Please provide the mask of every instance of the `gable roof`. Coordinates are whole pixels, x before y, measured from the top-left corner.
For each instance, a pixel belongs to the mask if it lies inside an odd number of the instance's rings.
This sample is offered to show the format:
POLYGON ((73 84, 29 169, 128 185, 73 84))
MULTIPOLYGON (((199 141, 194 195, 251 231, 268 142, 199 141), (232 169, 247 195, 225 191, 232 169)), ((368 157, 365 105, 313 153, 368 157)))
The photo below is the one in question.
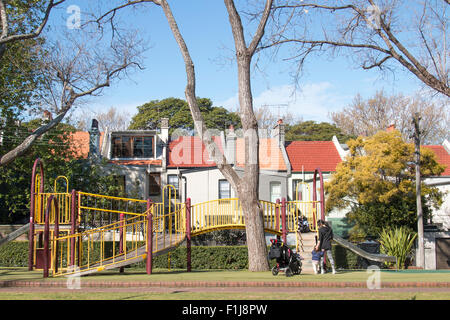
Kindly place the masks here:
POLYGON ((288 143, 286 149, 292 168, 292 172, 301 172, 302 170, 306 172, 314 172, 315 168, 319 168, 323 171, 335 171, 337 164, 342 161, 336 148, 332 141, 295 141, 288 143))
POLYGON ((450 176, 450 155, 442 145, 423 145, 422 147, 432 150, 435 154, 437 158, 438 163, 447 167, 445 169, 444 172, 440 175, 443 176, 450 176))

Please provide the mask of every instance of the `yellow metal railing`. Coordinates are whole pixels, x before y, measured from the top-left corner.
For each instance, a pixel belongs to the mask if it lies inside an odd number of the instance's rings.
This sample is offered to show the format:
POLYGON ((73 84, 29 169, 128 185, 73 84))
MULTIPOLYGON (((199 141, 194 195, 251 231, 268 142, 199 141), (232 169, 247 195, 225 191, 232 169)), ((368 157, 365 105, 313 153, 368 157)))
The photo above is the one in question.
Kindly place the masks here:
POLYGON ((272 202, 260 200, 260 205, 262 206, 263 212, 265 229, 267 229, 281 232, 282 228, 281 204, 274 203, 272 202))
POLYGON ((122 214, 126 216, 133 215, 139 215, 146 211, 147 202, 146 200, 134 199, 119 197, 101 195, 82 192, 78 192, 78 222, 82 228, 86 229, 100 227, 103 225, 112 223, 120 220, 120 215, 122 214))
POLYGON ((122 221, 117 221, 111 224, 79 233, 63 236, 53 237, 52 249, 58 246, 58 250, 52 250, 52 268, 54 276, 65 275, 81 271, 86 271, 93 270, 100 271, 104 269, 108 266, 113 265, 120 261, 125 263, 130 260, 143 257, 146 253, 146 233, 148 221, 145 214, 140 214, 128 218, 122 221), (76 268, 71 264, 70 245, 71 241, 75 241, 75 253, 76 268), (123 234, 121 243, 121 234, 123 234))
MULTIPOLYGON (((68 275, 78 272, 84 272, 92 270, 100 271, 110 266, 114 267, 117 263, 126 264, 131 261, 139 261, 146 258, 148 247, 148 221, 147 217, 148 211, 141 214, 130 213, 121 221, 116 221, 110 224, 71 235, 53 237, 52 249, 58 246, 58 250, 52 250, 52 268, 54 276, 68 275), (71 262, 71 242, 75 242, 74 260, 76 261, 76 269, 71 262)), ((152 252, 157 253, 176 246, 184 241, 186 232, 185 204, 174 203, 175 211, 165 213, 160 211, 164 206, 160 203, 154 203, 149 207, 152 214, 153 233, 152 242, 152 252)))
MULTIPOLYGON (((218 199, 192 205, 191 210, 191 232, 193 236, 208 232, 215 230, 239 228, 245 228, 245 219, 239 198, 229 198, 227 199, 218 199)), ((281 210, 281 205, 266 201, 260 201, 260 205, 263 212, 264 222, 264 228, 266 231, 270 231, 278 233, 281 232, 281 211, 276 211, 277 209, 281 210), (277 212, 279 216, 277 219, 277 212)))
POLYGON ((318 230, 317 225, 317 212, 320 212, 320 201, 288 201, 286 204, 286 220, 287 228, 289 232, 296 232, 297 230, 298 222, 300 217, 306 217, 311 231, 315 232, 318 230))
POLYGON ((218 199, 196 204, 191 206, 191 234, 196 235, 216 229, 241 227, 245 226, 245 220, 239 199, 235 198, 228 199, 218 199))
POLYGON ((50 224, 55 224, 55 217, 58 216, 59 218, 58 222, 61 224, 70 224, 71 215, 70 217, 71 209, 71 205, 72 197, 71 193, 38 193, 34 195, 35 199, 34 203, 35 207, 35 223, 40 225, 44 225, 44 214, 46 207, 47 201, 51 196, 55 196, 57 200, 59 212, 56 214, 55 209, 52 205, 50 213, 50 224))
POLYGON ((158 208, 162 208, 158 202, 157 204, 153 204, 153 216, 152 220, 153 226, 153 252, 156 253, 160 252, 168 248, 173 247, 184 241, 186 233, 186 208, 184 203, 179 203, 175 204, 175 211, 164 213, 158 213, 158 208))

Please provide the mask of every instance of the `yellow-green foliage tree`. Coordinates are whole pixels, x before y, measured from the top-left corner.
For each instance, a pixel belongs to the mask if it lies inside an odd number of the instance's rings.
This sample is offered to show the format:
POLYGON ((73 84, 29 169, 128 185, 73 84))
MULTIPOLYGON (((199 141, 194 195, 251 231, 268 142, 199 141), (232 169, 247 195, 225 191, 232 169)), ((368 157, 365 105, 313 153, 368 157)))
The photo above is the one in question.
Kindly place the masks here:
MULTIPOLYGON (((381 131, 370 137, 361 137, 347 142, 351 154, 342 162, 338 166, 330 181, 324 185, 327 195, 326 210, 350 208, 346 218, 355 225, 349 234, 353 237, 377 236, 384 227, 404 226, 415 231, 417 224, 415 186, 414 145, 403 141, 399 131, 395 130, 391 132, 381 131)), ((440 175, 446 168, 437 162, 435 154, 429 149, 421 148, 421 172, 422 178, 440 175)), ((422 204, 425 219, 429 217, 432 207, 438 208, 442 202, 442 195, 437 188, 428 186, 422 183, 422 204)))

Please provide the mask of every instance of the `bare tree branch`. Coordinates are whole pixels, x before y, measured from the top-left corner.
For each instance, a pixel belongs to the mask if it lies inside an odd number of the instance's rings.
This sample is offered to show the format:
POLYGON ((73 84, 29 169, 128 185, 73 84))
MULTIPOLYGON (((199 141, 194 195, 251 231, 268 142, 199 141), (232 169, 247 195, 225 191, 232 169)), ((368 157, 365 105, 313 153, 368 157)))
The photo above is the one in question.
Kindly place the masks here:
POLYGON ((2 26, 2 34, 0 38, 0 45, 5 44, 9 42, 22 40, 34 38, 40 35, 42 31, 47 23, 50 15, 51 10, 65 1, 65 0, 56 1, 50 0, 40 24, 35 30, 29 33, 12 35, 9 34, 8 25, 8 18, 7 14, 4 0, 0 0, 0 14, 2 26))
POLYGON ((381 68, 391 61, 395 60, 418 78, 423 84, 448 97, 450 96, 449 79, 449 71, 446 63, 447 49, 446 34, 447 28, 445 16, 446 5, 441 9, 438 3, 422 2, 417 1, 414 5, 422 6, 422 15, 417 26, 414 26, 413 10, 402 12, 402 15, 410 15, 401 22, 405 24, 394 29, 393 24, 396 20, 396 15, 400 15, 401 8, 396 5, 400 2, 382 2, 379 6, 372 0, 358 2, 350 1, 318 1, 307 3, 297 3, 292 4, 287 0, 283 4, 275 6, 273 11, 282 12, 291 12, 287 19, 281 14, 274 16, 274 33, 257 50, 261 50, 286 44, 298 44, 303 52, 295 55, 299 62, 303 62, 305 57, 313 51, 341 48, 347 48, 365 57, 360 58, 362 69, 381 68), (316 31, 312 36, 306 36, 307 26, 304 34, 298 34, 297 28, 306 15, 313 15, 316 20, 324 19, 323 36, 319 37, 316 31), (405 30, 417 32, 418 38, 404 39, 405 30), (425 35, 423 26, 434 29, 425 35), (374 52, 383 53, 383 56, 377 56, 374 52), (296 11, 296 19, 290 18, 296 11), (289 20, 289 27, 284 20, 289 20), (320 14, 327 14, 323 18, 320 14))

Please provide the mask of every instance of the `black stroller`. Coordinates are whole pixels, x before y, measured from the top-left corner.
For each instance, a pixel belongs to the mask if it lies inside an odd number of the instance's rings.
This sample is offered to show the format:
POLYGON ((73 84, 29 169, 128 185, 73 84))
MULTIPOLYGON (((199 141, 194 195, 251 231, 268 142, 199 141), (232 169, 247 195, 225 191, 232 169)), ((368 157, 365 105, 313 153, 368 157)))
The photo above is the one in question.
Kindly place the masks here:
POLYGON ((290 248, 280 241, 280 240, 277 236, 277 239, 271 239, 271 245, 268 256, 269 260, 276 259, 276 265, 272 269, 272 273, 275 277, 280 271, 285 273, 286 277, 289 277, 293 275, 297 275, 301 273, 301 269, 302 265, 301 259, 298 253, 293 252, 290 248))

